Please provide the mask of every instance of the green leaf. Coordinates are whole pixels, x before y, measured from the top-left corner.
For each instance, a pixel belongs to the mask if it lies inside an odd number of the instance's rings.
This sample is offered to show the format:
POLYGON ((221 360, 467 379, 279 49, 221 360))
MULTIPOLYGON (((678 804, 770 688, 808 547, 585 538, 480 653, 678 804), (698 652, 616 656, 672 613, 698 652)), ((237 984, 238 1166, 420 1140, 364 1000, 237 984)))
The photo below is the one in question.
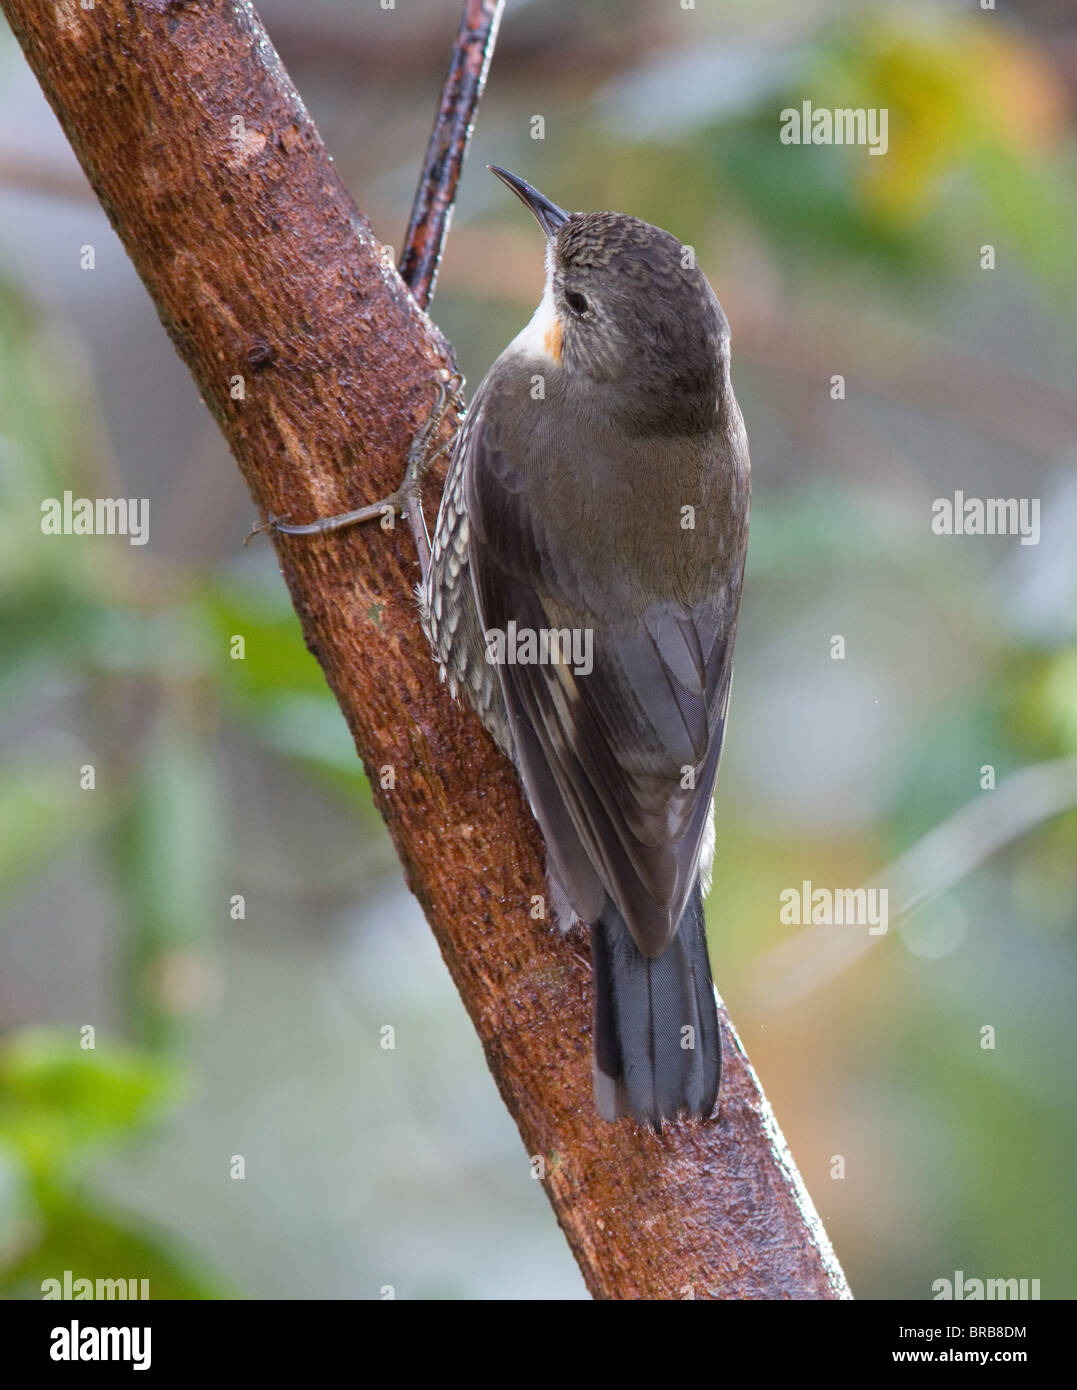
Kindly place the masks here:
POLYGON ((217 637, 216 668, 222 680, 236 699, 255 704, 280 694, 316 696, 332 702, 322 671, 304 643, 300 626, 284 588, 277 582, 271 587, 245 584, 231 578, 217 581, 203 596, 203 609, 217 637), (231 659, 230 645, 234 637, 243 638, 243 659, 231 659))
POLYGON ((10 1298, 41 1299, 46 1280, 58 1280, 63 1290, 65 1272, 70 1271, 72 1286, 77 1278, 95 1281, 102 1279, 139 1281, 136 1287, 141 1296, 141 1280, 147 1280, 149 1299, 214 1299, 238 1296, 236 1290, 206 1262, 174 1237, 161 1231, 136 1230, 101 1206, 74 1197, 53 1210, 39 1240, 0 1274, 0 1292, 10 1298))
POLYGON ((9 763, 0 776, 0 902, 11 897, 26 881, 100 823, 108 809, 108 799, 103 792, 81 791, 78 781, 78 759, 73 757, 61 764, 43 767, 39 761, 9 763))
POLYGON ((180 1073, 167 1061, 116 1042, 98 1038, 94 1049, 82 1048, 80 1030, 73 1024, 69 1030, 25 1029, 9 1037, 0 1050, 0 1142, 36 1180, 48 1185, 63 1181, 74 1158, 87 1148, 146 1126, 181 1091, 180 1073))
POLYGON ((210 953, 217 926, 226 920, 227 905, 219 889, 221 844, 217 817, 218 783, 210 745, 190 727, 183 710, 169 709, 141 755, 137 780, 111 834, 111 860, 126 921, 125 948, 130 1010, 137 1035, 161 1047, 182 1043, 191 1014, 207 1000, 215 980, 210 953))

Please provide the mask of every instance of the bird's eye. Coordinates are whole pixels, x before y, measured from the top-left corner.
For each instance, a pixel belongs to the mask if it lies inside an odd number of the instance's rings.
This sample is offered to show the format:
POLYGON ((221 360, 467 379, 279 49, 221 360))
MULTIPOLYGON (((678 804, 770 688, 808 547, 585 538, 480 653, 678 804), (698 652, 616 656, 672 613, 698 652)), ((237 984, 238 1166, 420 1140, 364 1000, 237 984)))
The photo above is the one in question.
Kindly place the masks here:
POLYGON ((576 291, 567 291, 565 295, 565 299, 568 306, 576 315, 581 316, 585 315, 588 311, 590 307, 589 302, 584 295, 576 291))

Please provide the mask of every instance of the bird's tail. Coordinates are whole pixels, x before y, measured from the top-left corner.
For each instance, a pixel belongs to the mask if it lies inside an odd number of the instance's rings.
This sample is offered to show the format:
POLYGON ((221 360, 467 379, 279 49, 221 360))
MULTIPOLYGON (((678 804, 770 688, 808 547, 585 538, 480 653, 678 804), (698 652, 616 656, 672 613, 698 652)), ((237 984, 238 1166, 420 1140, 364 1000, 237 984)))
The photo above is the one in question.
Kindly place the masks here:
POLYGON ((680 1116, 708 1118, 715 1108, 721 1071, 721 1045, 717 1010, 708 957, 701 891, 697 880, 673 941, 659 957, 649 958, 639 951, 620 913, 607 898, 606 910, 592 929, 595 988, 594 1072, 596 1105, 603 1118, 611 1121, 625 1115, 660 1128, 662 1122, 680 1116))

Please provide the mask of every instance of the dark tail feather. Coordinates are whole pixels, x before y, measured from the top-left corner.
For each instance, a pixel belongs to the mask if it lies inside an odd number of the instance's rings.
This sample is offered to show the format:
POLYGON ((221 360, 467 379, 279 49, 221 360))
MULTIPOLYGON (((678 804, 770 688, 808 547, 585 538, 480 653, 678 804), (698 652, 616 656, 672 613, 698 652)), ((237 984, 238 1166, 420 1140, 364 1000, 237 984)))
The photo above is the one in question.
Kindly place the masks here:
POLYGON ((660 956, 651 960, 638 950, 621 915, 611 903, 591 930, 595 981, 595 1098, 600 1114, 609 1121, 625 1115, 657 1127, 683 1113, 694 1118, 706 1118, 714 1111, 721 1071, 720 1031, 707 951, 701 892, 696 882, 673 941, 660 956))

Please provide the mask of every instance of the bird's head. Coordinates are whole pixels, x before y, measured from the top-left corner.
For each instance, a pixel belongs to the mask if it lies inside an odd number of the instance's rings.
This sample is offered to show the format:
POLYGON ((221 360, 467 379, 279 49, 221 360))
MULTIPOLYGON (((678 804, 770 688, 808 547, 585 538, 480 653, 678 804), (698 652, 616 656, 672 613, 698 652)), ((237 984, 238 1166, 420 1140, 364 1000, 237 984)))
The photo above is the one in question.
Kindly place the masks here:
POLYGON ((687 431, 712 425, 728 370, 729 324, 691 249, 668 232, 633 217, 615 212, 567 213, 524 180, 496 166, 488 166, 532 212, 546 236, 546 282, 542 301, 533 319, 514 343, 517 349, 591 383, 602 383, 624 394, 626 411, 653 421, 655 427, 687 431))

